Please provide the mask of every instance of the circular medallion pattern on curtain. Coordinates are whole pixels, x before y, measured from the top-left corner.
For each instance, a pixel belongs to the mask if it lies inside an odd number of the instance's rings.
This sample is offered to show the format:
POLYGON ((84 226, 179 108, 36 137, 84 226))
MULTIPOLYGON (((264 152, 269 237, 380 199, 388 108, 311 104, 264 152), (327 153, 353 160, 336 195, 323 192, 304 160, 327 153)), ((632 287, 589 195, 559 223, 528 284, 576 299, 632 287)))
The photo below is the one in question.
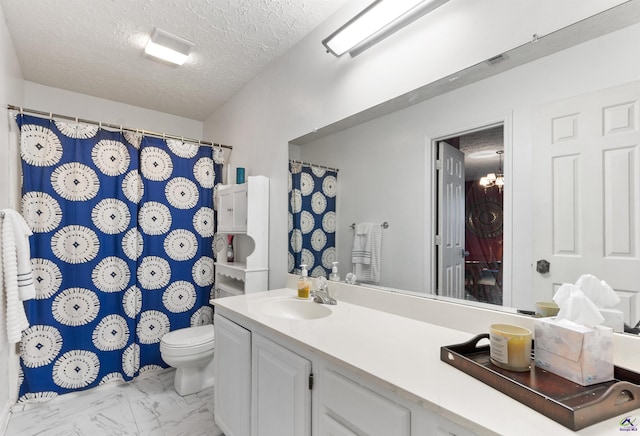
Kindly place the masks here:
POLYGON ((93 148, 91 154, 93 161, 99 170, 104 174, 110 176, 117 176, 125 173, 129 167, 130 159, 127 148, 121 141, 107 140, 100 140, 93 148))
POLYGON ((58 167, 51 173, 51 184, 58 195, 67 200, 74 201, 86 201, 95 197, 100 189, 100 182, 95 171, 88 166, 77 162, 71 162, 58 167))
POLYGON ((25 194, 22 198, 22 213, 29 227, 33 232, 42 233, 53 231, 60 225, 62 218, 62 211, 59 202, 50 195, 44 192, 34 191, 25 194))
POLYGON ((185 312, 193 308, 196 302, 197 296, 195 288, 192 283, 185 281, 178 281, 173 283, 164 291, 162 299, 164 305, 171 313, 180 313, 185 312))
POLYGON ((167 233, 171 227, 172 223, 172 216, 168 207, 160 202, 150 201, 144 204, 140 209, 139 214, 140 226, 145 234, 152 236, 155 235, 161 235, 167 233))
POLYGON ((87 324, 93 321, 97 316, 100 309, 100 302, 98 297, 95 292, 82 288, 68 288, 57 294, 53 301, 52 306, 53 317, 62 324, 70 326, 78 326, 87 324))
POLYGON ((122 291, 126 288, 130 280, 131 274, 129 266, 125 260, 115 256, 110 256, 101 260, 93 270, 91 275, 93 283, 99 290, 109 293, 122 291))
POLYGON ((54 254, 57 258, 71 264, 85 263, 92 260, 97 256, 100 244, 96 233, 91 229, 87 227, 79 225, 71 225, 62 228, 51 237, 51 247, 54 254))
POLYGON ((50 129, 41 125, 29 124, 21 127, 21 156, 24 161, 33 166, 51 166, 57 164, 62 157, 63 151, 61 142, 57 135, 50 129))
POLYGON ((36 291, 36 299, 47 299, 56 294, 62 283, 62 275, 59 267, 53 262, 51 260, 39 258, 32 258, 31 260, 33 280, 36 291))
POLYGON ((94 208, 91 213, 92 222, 99 230, 106 234, 117 234, 122 232, 129 228, 131 217, 128 207, 123 201, 113 198, 101 200, 94 208))
POLYGON ((97 349, 104 351, 109 351, 118 350, 124 348, 129 341, 129 337, 130 333, 127 322, 121 315, 111 314, 101 319, 97 326, 93 331, 92 340, 97 349))
POLYGON ((95 137, 99 130, 99 126, 92 125, 79 123, 70 123, 62 121, 54 121, 55 125, 62 134, 70 138, 79 139, 85 139, 95 137))
POLYGON ((142 175, 147 179, 151 181, 165 181, 172 175, 173 169, 173 163, 169 154, 163 150, 157 147, 150 146, 142 148, 141 157, 141 167, 142 175))
POLYGON ((53 369, 53 380, 55 384, 63 388, 74 389, 85 387, 92 383, 98 375, 100 367, 100 361, 95 353, 85 350, 73 350, 63 354, 54 364, 53 369))
POLYGON ((63 340, 59 330, 54 327, 46 325, 32 325, 23 332, 23 336, 20 343, 21 353, 21 358, 24 365, 29 368, 33 368, 48 365, 57 357, 62 347, 63 340))

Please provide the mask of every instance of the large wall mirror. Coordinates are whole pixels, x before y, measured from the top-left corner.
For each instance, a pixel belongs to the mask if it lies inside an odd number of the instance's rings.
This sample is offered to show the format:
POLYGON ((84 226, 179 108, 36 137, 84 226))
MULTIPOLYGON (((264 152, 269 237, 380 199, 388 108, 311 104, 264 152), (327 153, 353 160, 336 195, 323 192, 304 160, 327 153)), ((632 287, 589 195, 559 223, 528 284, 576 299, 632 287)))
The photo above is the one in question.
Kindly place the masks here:
POLYGON ((379 280, 368 284, 418 295, 440 295, 502 307, 533 310, 536 301, 550 300, 560 283, 576 281, 580 274, 591 273, 608 282, 622 298, 619 307, 629 327, 640 321, 640 80, 640 2, 632 1, 532 42, 367 111, 290 141, 289 159, 337 169, 335 225, 335 253, 342 279, 352 270, 353 223, 388 223, 382 231, 379 280), (448 182, 436 167, 446 167, 447 155, 441 155, 447 146, 459 157, 465 178, 452 186, 463 194, 454 197, 446 195, 448 182), (480 179, 491 174, 504 176, 504 183, 480 185, 480 179), (454 261, 449 260, 441 246, 451 244, 454 261), (597 148, 590 148, 596 136, 600 138, 597 148), (454 206, 442 200, 442 191, 454 206))

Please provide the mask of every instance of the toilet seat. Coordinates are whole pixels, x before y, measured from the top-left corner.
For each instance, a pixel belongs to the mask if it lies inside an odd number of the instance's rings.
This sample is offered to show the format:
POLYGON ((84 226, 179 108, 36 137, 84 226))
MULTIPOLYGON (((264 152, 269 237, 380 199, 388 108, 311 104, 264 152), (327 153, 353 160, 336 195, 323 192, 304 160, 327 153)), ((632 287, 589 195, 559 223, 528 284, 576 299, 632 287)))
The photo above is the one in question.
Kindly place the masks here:
POLYGON ((195 354, 209 350, 214 348, 215 337, 214 336, 214 327, 210 323, 209 325, 199 326, 180 329, 170 332, 164 335, 161 340, 160 347, 162 352, 166 352, 174 355, 178 354, 183 355, 186 353, 191 354, 195 354))

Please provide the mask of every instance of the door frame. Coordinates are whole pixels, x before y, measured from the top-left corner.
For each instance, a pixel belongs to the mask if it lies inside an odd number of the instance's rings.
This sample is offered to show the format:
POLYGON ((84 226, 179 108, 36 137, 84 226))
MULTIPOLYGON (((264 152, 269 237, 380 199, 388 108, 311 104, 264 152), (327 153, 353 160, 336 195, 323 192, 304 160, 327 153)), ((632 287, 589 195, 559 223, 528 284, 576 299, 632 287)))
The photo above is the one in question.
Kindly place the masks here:
POLYGON ((512 123, 513 116, 511 112, 504 115, 480 120, 464 125, 459 124, 444 129, 440 132, 425 137, 425 208, 424 212, 425 220, 425 237, 424 270, 429 273, 424 275, 423 289, 429 294, 436 295, 437 285, 437 255, 436 237, 438 229, 437 222, 437 210, 438 202, 436 162, 437 158, 438 142, 500 125, 503 125, 503 134, 504 150, 503 169, 506 181, 503 192, 503 306, 511 307, 513 299, 512 273, 513 259, 513 160, 512 123))

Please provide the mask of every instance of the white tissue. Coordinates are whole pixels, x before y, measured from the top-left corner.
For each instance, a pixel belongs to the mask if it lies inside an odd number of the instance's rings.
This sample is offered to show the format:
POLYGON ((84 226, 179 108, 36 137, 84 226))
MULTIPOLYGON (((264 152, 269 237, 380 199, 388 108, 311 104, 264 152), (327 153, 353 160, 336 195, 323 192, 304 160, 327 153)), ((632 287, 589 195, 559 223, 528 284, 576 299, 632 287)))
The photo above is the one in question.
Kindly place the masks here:
POLYGON ((584 274, 576 281, 575 286, 579 288, 598 308, 609 308, 615 306, 620 302, 620 298, 611 287, 604 280, 600 280, 595 276, 591 274, 584 274))
POLYGON ((588 327, 592 328, 604 322, 604 318, 598 308, 578 287, 572 284, 564 283, 557 291, 553 298, 560 309, 555 319, 559 321, 568 321, 588 327))

